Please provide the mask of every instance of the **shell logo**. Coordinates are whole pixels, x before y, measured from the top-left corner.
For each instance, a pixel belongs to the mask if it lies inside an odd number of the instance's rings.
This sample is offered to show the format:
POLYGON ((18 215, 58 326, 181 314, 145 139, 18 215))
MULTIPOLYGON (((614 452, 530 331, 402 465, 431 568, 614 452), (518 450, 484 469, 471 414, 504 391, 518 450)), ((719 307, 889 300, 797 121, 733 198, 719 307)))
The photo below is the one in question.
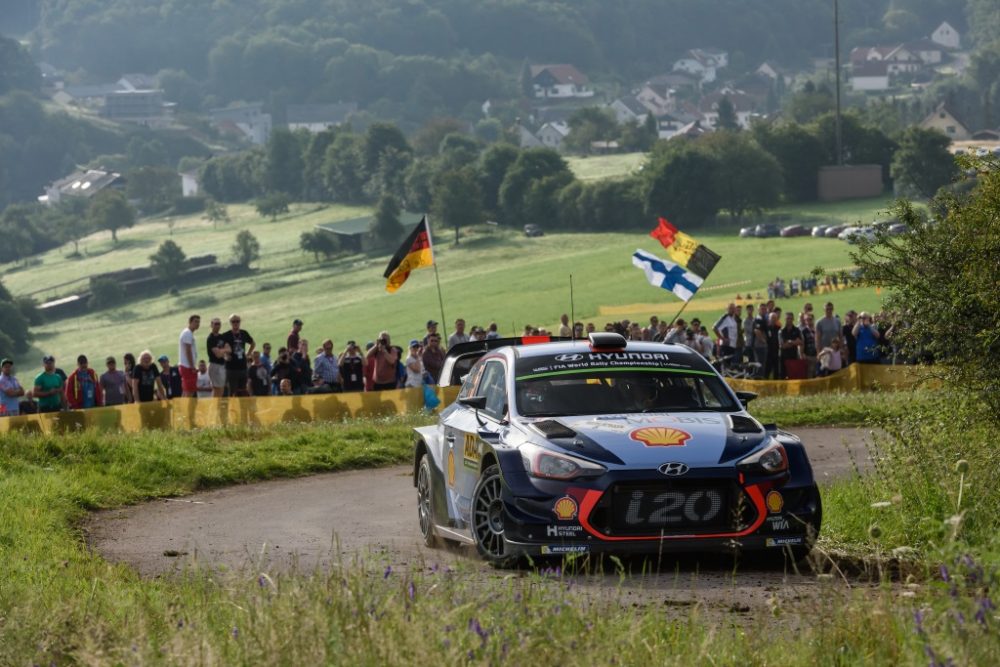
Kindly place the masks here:
POLYGON ((553 507, 553 511, 558 519, 563 520, 571 520, 576 517, 578 510, 577 502, 571 496, 565 496, 556 501, 553 507))
POLYGON ((659 447, 684 446, 691 437, 689 433, 678 429, 665 427, 645 427, 634 431, 630 434, 630 438, 643 443, 648 447, 659 447))
POLYGON ((777 491, 771 490, 766 497, 766 505, 770 513, 779 513, 783 508, 784 503, 783 496, 777 491))

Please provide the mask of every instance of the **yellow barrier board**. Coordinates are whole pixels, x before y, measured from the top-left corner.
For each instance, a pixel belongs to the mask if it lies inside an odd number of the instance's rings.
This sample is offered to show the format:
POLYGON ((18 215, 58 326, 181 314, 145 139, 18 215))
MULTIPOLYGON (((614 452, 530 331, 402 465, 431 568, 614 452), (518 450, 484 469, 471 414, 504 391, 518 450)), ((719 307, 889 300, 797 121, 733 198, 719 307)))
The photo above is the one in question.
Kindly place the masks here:
MULTIPOLYGON (((28 415, 0 419, 0 432, 66 433, 86 429, 132 432, 150 429, 184 430, 232 425, 267 426, 286 422, 339 421, 356 418, 414 414, 424 410, 424 396, 421 387, 386 391, 292 396, 204 399, 182 398, 174 400, 44 414, 28 415)), ((761 396, 793 396, 829 393, 911 388, 927 379, 927 371, 913 366, 898 366, 853 364, 846 369, 825 378, 775 381, 726 379, 733 389, 754 392, 761 396)), ((443 407, 456 400, 459 387, 445 387, 435 389, 443 407)))
POLYGON ((845 393, 861 391, 909 389, 929 380, 927 369, 915 366, 869 364, 859 364, 855 363, 827 377, 801 380, 748 380, 727 378, 728 384, 735 390, 755 392, 761 397, 782 396, 799 396, 829 393, 845 393))
MULTIPOLYGON (((46 433, 60 433, 92 428, 107 431, 135 432, 148 429, 163 429, 182 430, 233 425, 266 426, 285 422, 340 421, 353 418, 376 417, 418 413, 424 409, 424 397, 422 387, 387 391, 308 395, 287 397, 281 396, 209 399, 180 398, 174 400, 13 417, 0 419, 0 433, 11 431, 46 433)), ((454 402, 459 387, 446 387, 435 390, 443 406, 454 402)))

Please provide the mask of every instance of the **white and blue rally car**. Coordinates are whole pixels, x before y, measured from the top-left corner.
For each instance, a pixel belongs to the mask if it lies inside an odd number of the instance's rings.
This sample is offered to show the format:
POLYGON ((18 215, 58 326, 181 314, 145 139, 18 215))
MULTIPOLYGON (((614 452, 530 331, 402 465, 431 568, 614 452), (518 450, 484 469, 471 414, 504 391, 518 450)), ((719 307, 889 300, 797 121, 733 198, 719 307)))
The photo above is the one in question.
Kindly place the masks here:
POLYGON ((504 339, 461 344, 450 350, 442 375, 443 384, 462 382, 457 401, 442 411, 438 425, 415 429, 414 472, 420 529, 427 546, 438 546, 441 540, 473 545, 484 559, 498 566, 512 565, 523 557, 611 552, 618 554, 718 550, 772 550, 800 559, 807 555, 821 527, 821 500, 805 450, 799 438, 756 421, 745 409, 754 394, 734 392, 704 358, 683 346, 628 341, 614 333, 599 333, 586 340, 504 339))

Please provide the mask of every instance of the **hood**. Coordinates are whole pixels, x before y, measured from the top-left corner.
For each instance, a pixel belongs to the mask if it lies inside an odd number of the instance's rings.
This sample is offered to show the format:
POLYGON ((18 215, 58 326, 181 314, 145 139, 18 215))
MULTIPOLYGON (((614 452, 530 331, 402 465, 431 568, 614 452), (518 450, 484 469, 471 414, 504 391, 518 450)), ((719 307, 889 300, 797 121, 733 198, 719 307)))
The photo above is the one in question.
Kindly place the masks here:
POLYGON ((651 413, 620 415, 567 416, 551 420, 576 432, 576 438, 559 437, 554 432, 549 441, 569 452, 612 463, 618 463, 617 458, 625 467, 656 468, 665 462, 681 462, 693 468, 727 465, 751 451, 767 437, 763 430, 748 433, 741 429, 734 433, 730 416, 726 414, 697 412, 693 413, 651 413))

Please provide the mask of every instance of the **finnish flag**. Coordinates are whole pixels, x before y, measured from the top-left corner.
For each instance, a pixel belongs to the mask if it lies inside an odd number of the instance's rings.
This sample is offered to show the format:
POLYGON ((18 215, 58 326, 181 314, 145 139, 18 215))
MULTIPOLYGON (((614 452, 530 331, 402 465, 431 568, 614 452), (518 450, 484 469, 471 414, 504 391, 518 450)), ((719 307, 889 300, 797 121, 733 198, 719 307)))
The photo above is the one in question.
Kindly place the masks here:
POLYGON ((638 249, 633 255, 632 260, 633 265, 643 270, 650 284, 671 291, 685 302, 689 301, 694 295, 703 282, 702 278, 679 265, 661 259, 651 254, 638 249))

